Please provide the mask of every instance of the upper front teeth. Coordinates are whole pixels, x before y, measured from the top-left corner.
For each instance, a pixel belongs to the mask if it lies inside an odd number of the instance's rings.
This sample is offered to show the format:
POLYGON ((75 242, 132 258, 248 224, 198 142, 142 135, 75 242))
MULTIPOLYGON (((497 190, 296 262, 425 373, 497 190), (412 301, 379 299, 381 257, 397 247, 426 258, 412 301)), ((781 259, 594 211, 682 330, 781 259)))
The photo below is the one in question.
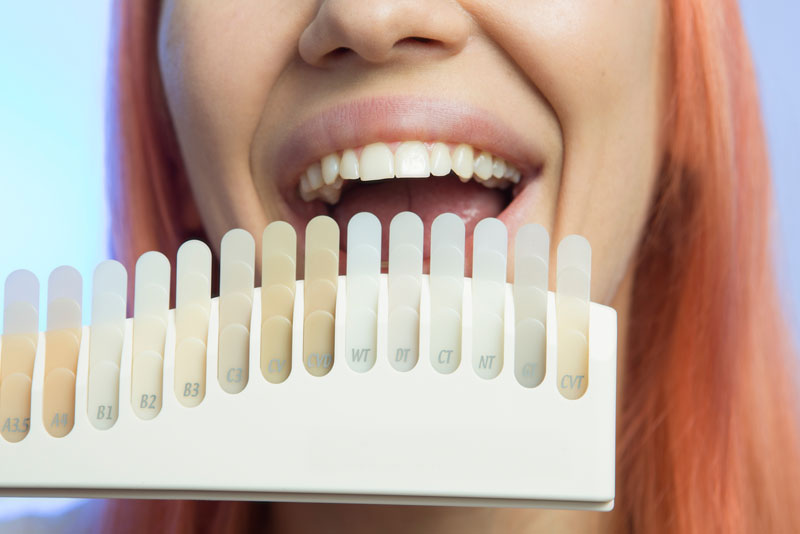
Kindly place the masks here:
POLYGON ((487 187, 500 187, 519 182, 521 173, 511 164, 485 151, 477 152, 470 145, 460 144, 452 148, 446 144, 440 142, 428 144, 418 141, 407 141, 396 145, 394 153, 387 143, 374 143, 361 148, 360 158, 353 149, 344 150, 341 154, 333 153, 312 164, 302 175, 299 186, 299 192, 302 200, 309 201, 319 198, 331 205, 339 200, 343 180, 357 180, 368 181, 392 178, 422 178, 430 176, 443 176, 453 172, 464 182, 474 177, 487 187))

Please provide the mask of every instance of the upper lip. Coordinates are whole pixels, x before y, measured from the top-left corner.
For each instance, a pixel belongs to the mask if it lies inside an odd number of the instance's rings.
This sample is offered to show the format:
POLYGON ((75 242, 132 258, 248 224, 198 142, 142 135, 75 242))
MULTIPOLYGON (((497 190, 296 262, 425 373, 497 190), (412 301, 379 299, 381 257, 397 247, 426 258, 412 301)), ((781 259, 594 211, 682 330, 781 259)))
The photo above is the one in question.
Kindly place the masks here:
POLYGON ((524 176, 539 172, 544 158, 537 147, 525 142, 515 131, 485 110, 460 102, 409 97, 374 97, 334 106, 312 117, 293 130, 280 146, 272 168, 280 191, 290 198, 294 195, 301 173, 310 165, 331 153, 372 143, 417 140, 425 142, 467 143, 479 150, 485 150, 515 165, 524 176))

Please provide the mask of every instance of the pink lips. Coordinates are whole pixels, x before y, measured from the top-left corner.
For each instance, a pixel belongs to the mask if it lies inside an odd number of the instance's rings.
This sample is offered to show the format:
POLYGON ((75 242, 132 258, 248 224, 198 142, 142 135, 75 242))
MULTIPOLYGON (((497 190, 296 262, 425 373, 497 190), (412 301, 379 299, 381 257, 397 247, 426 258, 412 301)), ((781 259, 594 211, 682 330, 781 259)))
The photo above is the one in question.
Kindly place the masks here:
POLYGON ((537 147, 524 142, 518 134, 487 112, 463 103, 404 96, 363 99, 332 107, 300 125, 279 147, 271 175, 277 177, 281 191, 291 190, 292 196, 300 175, 309 165, 330 153, 381 141, 388 142, 412 140, 470 144, 478 150, 486 150, 515 164, 524 176, 533 173, 540 167, 543 157, 537 147))

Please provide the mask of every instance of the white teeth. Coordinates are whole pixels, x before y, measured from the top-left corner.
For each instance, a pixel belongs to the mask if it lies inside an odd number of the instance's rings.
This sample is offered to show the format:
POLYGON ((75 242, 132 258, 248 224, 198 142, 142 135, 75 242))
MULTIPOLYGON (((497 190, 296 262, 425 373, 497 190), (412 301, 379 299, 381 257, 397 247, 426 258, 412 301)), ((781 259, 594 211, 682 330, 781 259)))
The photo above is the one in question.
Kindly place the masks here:
POLYGON ((331 153, 311 165, 301 176, 298 187, 299 197, 308 202, 319 199, 329 204, 336 204, 340 198, 344 180, 355 180, 368 181, 395 178, 425 178, 431 176, 444 176, 454 172, 463 183, 474 178, 487 188, 506 188, 520 181, 521 173, 511 164, 487 151, 480 151, 476 157, 474 148, 468 144, 460 144, 451 150, 451 146, 441 142, 426 145, 419 141, 407 141, 397 144, 393 154, 389 145, 382 143, 373 143, 362 148, 360 158, 356 154, 356 149, 346 149, 341 154, 331 153))
POLYGON ((314 191, 310 184, 307 173, 304 173, 301 178, 299 186, 299 193, 302 199, 307 202, 312 200, 317 197, 314 191))
POLYGON ((322 178, 325 184, 333 184, 339 174, 339 157, 335 154, 330 154, 322 159, 321 166, 322 178))
POLYGON ((485 181, 492 177, 492 171, 493 167, 491 154, 485 151, 484 151, 479 154, 474 163, 474 174, 480 179, 485 181))
POLYGON ((314 163, 308 168, 307 173, 308 179, 312 189, 317 189, 321 188, 324 183, 322 177, 321 167, 320 163, 314 163))
POLYGON ((452 161, 450 155, 450 151, 447 145, 443 143, 434 143, 430 156, 430 162, 431 174, 435 176, 444 176, 450 173, 452 166, 452 161))
POLYGON ((401 143, 395 153, 395 176, 399 178, 422 178, 430 176, 430 160, 427 149, 423 143, 418 141, 414 141, 401 143))
POLYGON ((374 143, 364 147, 359 162, 360 173, 362 181, 368 181, 392 178, 394 177, 394 158, 392 152, 386 144, 382 143, 374 143))
POLYGON ((452 158, 452 169, 454 173, 460 177, 462 181, 466 181, 472 177, 474 165, 473 149, 470 145, 460 144, 455 148, 452 158))
POLYGON ((494 158, 492 172, 493 177, 498 178, 502 178, 504 173, 506 169, 506 165, 505 161, 501 158, 494 158))
POLYGON ((340 174, 343 179, 350 180, 358 179, 360 175, 359 168, 359 161, 353 149, 349 149, 344 151, 340 162, 339 169, 340 174))

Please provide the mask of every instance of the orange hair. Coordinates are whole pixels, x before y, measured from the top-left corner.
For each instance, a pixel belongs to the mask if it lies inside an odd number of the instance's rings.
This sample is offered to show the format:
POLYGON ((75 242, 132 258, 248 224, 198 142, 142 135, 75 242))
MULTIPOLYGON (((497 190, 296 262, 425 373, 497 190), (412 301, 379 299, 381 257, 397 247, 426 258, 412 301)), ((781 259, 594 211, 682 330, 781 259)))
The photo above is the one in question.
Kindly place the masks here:
MULTIPOLYGON (((666 144, 658 191, 637 257, 625 367, 621 369, 618 432, 617 514, 622 530, 653 533, 761 532, 800 532, 800 440, 795 360, 777 291, 771 253, 771 193, 767 157, 752 64, 736 1, 670 0, 667 10, 670 41, 670 88, 665 124, 666 144)), ((113 234, 115 253, 131 268, 137 255, 152 248, 173 256, 180 242, 203 232, 197 224, 174 133, 168 116, 155 53, 160 0, 130 0, 117 4, 113 63, 111 189, 115 216, 113 234)), ((212 513, 221 526, 241 504, 138 503, 116 502, 108 516, 117 531, 128 525, 135 532, 157 530, 152 517, 161 518, 157 531, 184 532, 204 513, 212 513)), ((230 524, 227 532, 239 532, 241 527, 230 524)))

